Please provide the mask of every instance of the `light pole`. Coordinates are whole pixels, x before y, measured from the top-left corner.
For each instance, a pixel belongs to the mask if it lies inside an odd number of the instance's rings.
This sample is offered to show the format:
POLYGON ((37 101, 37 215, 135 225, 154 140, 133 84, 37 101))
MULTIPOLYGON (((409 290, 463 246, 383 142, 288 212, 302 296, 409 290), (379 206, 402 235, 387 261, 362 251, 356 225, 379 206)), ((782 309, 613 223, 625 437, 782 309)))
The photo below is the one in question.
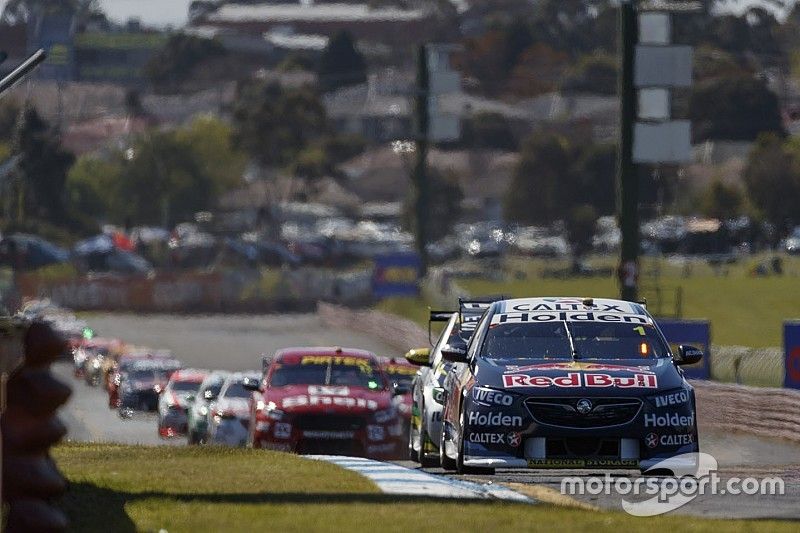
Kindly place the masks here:
POLYGON ((617 171, 618 213, 621 236, 621 251, 618 272, 622 300, 636 301, 638 297, 638 260, 640 244, 639 213, 639 184, 633 157, 633 135, 637 112, 636 105, 636 89, 634 83, 634 66, 635 50, 638 39, 638 30, 635 5, 633 0, 622 0, 619 9, 619 24, 620 42, 619 46, 620 70, 618 91, 620 100, 620 118, 617 171))

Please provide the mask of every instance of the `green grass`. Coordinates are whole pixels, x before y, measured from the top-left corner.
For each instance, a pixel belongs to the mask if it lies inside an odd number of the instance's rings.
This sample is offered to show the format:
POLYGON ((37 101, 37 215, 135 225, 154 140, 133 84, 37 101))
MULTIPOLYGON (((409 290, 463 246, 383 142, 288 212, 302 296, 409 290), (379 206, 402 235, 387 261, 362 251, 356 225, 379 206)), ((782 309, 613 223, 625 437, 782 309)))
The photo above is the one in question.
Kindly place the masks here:
POLYGON ((400 316, 411 320, 427 330, 428 324, 430 303, 422 298, 404 297, 396 297, 382 300, 376 305, 376 309, 383 312, 400 316))
POLYGON ((60 503, 68 514, 76 531, 288 531, 359 531, 378 530, 383 532, 434 531, 564 531, 625 531, 629 533, 674 530, 718 533, 732 531, 796 531, 796 524, 776 521, 733 521, 688 519, 684 517, 661 517, 640 519, 617 512, 602 513, 544 505, 432 500, 383 495, 365 478, 329 464, 307 460, 292 455, 265 451, 175 447, 154 448, 110 445, 71 445, 55 448, 54 455, 70 482, 70 492, 60 503))

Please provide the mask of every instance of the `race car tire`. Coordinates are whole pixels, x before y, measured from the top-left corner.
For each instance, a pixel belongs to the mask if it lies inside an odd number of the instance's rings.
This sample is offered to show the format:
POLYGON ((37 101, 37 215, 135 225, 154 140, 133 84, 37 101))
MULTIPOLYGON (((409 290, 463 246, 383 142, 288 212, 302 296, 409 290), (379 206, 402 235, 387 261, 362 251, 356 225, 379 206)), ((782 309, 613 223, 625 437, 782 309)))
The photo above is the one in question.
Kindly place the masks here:
POLYGON ((465 417, 462 410, 460 421, 461 430, 457 441, 457 448, 456 469, 457 473, 461 475, 495 475, 495 469, 493 468, 473 467, 464 465, 463 461, 464 455, 464 437, 465 417))
POLYGON ((187 439, 187 444, 191 445, 195 445, 199 444, 199 440, 195 431, 191 430, 188 432, 187 439))
MULTIPOLYGON (((408 459, 414 462, 421 463, 420 458, 422 454, 423 447, 418 448, 421 451, 417 452, 414 448, 414 427, 413 416, 409 421, 409 430, 408 435, 409 435, 407 447, 408 447, 408 459)), ((418 428, 417 432, 418 436, 422 428, 418 428)))
POLYGON ((442 469, 452 471, 457 469, 457 464, 456 460, 451 459, 445 452, 446 447, 445 446, 446 437, 444 428, 443 428, 440 440, 439 452, 440 464, 442 469))
POLYGON ((435 458, 428 457, 425 453, 425 444, 428 434, 423 410, 420 410, 421 416, 420 429, 418 435, 419 457, 418 461, 423 468, 427 468, 439 466, 439 461, 435 458))

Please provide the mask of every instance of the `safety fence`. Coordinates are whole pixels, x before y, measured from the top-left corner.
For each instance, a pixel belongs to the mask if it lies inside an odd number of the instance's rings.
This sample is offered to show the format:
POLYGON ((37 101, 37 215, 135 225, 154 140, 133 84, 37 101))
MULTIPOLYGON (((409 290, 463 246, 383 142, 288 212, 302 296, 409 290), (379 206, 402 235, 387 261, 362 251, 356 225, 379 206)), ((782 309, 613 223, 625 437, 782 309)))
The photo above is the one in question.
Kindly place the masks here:
MULTIPOLYGON (((800 391, 774 388, 765 388, 719 383, 703 380, 690 380, 696 391, 698 420, 702 427, 751 434, 761 437, 780 438, 800 442, 800 391)), ((318 304, 318 313, 324 324, 333 327, 343 327, 379 338, 402 353, 410 348, 428 346, 428 333, 421 327, 412 321, 379 311, 363 310, 352 310, 344 307, 327 304, 318 304)))

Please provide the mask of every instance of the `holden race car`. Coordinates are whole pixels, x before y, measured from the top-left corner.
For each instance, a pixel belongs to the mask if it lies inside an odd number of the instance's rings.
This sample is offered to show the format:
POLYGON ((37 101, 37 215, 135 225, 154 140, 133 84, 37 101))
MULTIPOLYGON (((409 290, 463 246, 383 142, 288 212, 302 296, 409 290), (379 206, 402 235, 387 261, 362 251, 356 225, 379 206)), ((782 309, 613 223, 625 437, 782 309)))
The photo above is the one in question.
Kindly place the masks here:
POLYGON ((189 398, 190 405, 187 411, 187 442, 192 445, 197 444, 204 444, 208 442, 208 435, 209 421, 214 402, 215 402, 230 372, 217 370, 208 374, 201 384, 196 395, 189 398))
POLYGON ((245 380, 257 382, 259 378, 258 372, 250 373, 236 373, 229 375, 224 382, 216 399, 211 405, 208 429, 208 443, 230 446, 242 447, 246 445, 248 435, 250 414, 249 405, 250 391, 244 387, 245 380))
POLYGON ((120 374, 117 403, 120 417, 126 418, 131 416, 134 411, 155 412, 158 408, 160 394, 164 391, 172 374, 181 367, 181 363, 174 359, 143 359, 131 363, 120 374))
POLYGON ((251 411, 248 444, 257 448, 268 448, 305 454, 320 454, 366 456, 381 459, 397 458, 401 445, 400 436, 402 429, 399 416, 392 402, 393 390, 375 355, 364 350, 335 348, 292 348, 278 351, 269 364, 260 382, 245 384, 253 393, 250 406, 251 411))
POLYGON ((441 437, 444 384, 444 380, 453 364, 442 357, 442 349, 446 346, 466 346, 480 318, 492 302, 459 301, 459 312, 450 312, 432 311, 429 320, 429 329, 432 322, 448 322, 432 350, 413 350, 406 355, 407 359, 414 364, 421 365, 412 383, 412 413, 408 433, 408 449, 410 458, 424 466, 436 466, 439 460, 439 444, 441 437))
POLYGON ((209 371, 190 369, 182 369, 173 373, 168 383, 159 396, 158 405, 158 434, 163 438, 173 437, 186 434, 188 426, 187 411, 192 397, 196 395, 200 385, 207 375, 209 371))
POLYGON ((442 356, 456 363, 447 377, 444 422, 440 446, 441 466, 464 473, 493 473, 495 468, 617 468, 646 470, 657 463, 684 454, 699 451, 694 392, 679 366, 699 362, 703 352, 690 346, 680 346, 674 353, 644 305, 616 300, 563 298, 531 298, 496 302, 485 312, 468 346, 447 346, 442 356))

